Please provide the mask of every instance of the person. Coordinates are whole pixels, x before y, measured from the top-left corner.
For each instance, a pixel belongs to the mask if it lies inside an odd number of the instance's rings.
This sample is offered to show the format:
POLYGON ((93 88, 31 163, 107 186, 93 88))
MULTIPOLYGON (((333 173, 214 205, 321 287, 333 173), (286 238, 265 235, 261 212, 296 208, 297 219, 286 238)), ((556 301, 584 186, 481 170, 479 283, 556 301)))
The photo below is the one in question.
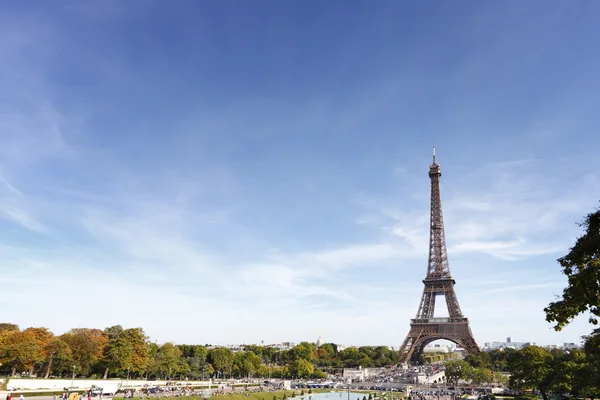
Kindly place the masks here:
POLYGON ((6 397, 6 400, 12 400, 12 398, 11 393, 8 393, 6 397))
POLYGON ((24 396, 22 393, 20 396, 20 400, 24 400, 24 396))

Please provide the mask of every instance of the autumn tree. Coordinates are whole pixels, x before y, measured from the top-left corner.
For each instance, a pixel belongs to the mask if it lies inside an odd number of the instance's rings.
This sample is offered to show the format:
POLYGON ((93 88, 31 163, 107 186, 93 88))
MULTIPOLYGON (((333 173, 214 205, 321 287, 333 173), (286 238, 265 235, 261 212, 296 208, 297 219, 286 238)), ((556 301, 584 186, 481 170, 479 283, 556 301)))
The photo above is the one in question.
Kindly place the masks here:
POLYGON ((0 362, 9 365, 12 369, 12 376, 16 371, 32 373, 35 366, 44 361, 44 347, 38 339, 35 332, 31 330, 21 331, 10 330, 2 332, 0 336, 0 362))
POLYGON ((568 254, 557 260, 568 280, 568 285, 563 291, 562 297, 551 303, 545 309, 547 322, 554 323, 555 330, 559 331, 577 316, 583 313, 589 312, 589 322, 596 325, 600 316, 600 209, 589 214, 580 225, 584 229, 584 233, 576 242, 568 254))
POLYGON ((0 323, 0 332, 11 331, 18 331, 20 330, 18 325, 10 323, 0 323))
POLYGON ((48 328, 38 327, 31 327, 22 331, 26 334, 31 334, 35 341, 41 349, 43 358, 42 362, 47 363, 49 356, 47 349, 48 344, 53 341, 54 335, 48 328))
POLYGON ((123 333, 124 338, 131 348, 131 351, 127 363, 133 373, 141 376, 147 367, 149 359, 149 351, 148 338, 145 334, 142 328, 132 328, 126 329, 123 333))
POLYGON ((89 328, 77 328, 71 330, 60 337, 64 342, 68 344, 71 350, 73 360, 79 371, 84 375, 89 375, 92 367, 100 360, 103 355, 105 347, 108 341, 108 336, 106 332, 102 330, 89 328))
POLYGON ((147 338, 141 328, 124 329, 119 325, 104 329, 108 336, 108 341, 103 353, 102 363, 105 369, 104 375, 104 379, 107 379, 110 370, 117 374, 122 374, 126 371, 130 371, 135 374, 139 375, 145 371, 148 363, 148 349, 147 338))

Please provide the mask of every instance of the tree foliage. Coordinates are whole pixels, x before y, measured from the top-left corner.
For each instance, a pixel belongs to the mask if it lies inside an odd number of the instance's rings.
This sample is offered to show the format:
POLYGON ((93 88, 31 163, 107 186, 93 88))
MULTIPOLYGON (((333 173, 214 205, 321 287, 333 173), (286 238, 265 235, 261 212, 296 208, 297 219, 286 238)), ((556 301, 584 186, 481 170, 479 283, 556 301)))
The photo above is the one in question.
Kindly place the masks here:
POLYGON ((463 360, 451 360, 446 363, 445 372, 446 377, 448 381, 454 385, 456 385, 461 381, 465 381, 470 379, 471 373, 473 368, 467 361, 463 360))
POLYGON ((511 372, 510 383, 511 387, 521 389, 525 389, 540 390, 545 400, 547 399, 547 394, 548 386, 547 377, 551 371, 551 363, 553 359, 553 355, 547 349, 536 346, 526 346, 526 347, 512 354, 509 360, 509 367, 511 372))
POLYGON ((71 350, 73 362, 77 372, 83 375, 88 375, 95 363, 101 359, 106 345, 108 341, 108 333, 102 330, 90 328, 75 328, 61 336, 61 339, 68 344, 71 350))
POLYGON ((568 254, 557 260, 568 279, 568 286, 564 289, 562 297, 551 303, 545 309, 547 322, 554 323, 555 330, 559 331, 572 321, 577 316, 586 312, 590 313, 589 322, 596 325, 600 316, 600 209, 589 214, 580 225, 586 231, 578 239, 568 254))
POLYGON ((215 348, 210 354, 211 363, 216 371, 218 371, 222 377, 224 373, 232 368, 234 357, 234 355, 232 351, 226 348, 215 348))

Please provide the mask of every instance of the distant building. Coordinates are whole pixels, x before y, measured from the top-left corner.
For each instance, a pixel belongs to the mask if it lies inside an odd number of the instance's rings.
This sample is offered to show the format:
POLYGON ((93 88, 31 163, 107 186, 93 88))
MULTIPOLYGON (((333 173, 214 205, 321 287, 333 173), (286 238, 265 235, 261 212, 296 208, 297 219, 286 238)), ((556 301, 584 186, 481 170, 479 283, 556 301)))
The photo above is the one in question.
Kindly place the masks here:
POLYGON ((423 349, 424 352, 432 353, 436 352, 439 353, 449 353, 453 352, 454 348, 453 346, 443 346, 439 344, 430 344, 423 349))
POLYGON ((508 348, 515 349, 520 349, 528 345, 535 345, 535 343, 527 342, 514 342, 511 337, 507 337, 505 342, 488 342, 484 343, 482 350, 486 351, 490 351, 500 349, 504 349, 508 348))
POLYGON ((296 346, 298 344, 294 342, 280 342, 282 343, 268 345, 265 347, 271 347, 279 351, 288 350, 289 350, 296 346))
POLYGON ((361 367, 357 368, 343 368, 343 379, 350 379, 355 382, 361 382, 367 380, 372 377, 377 376, 385 372, 385 368, 363 368, 361 367))
POLYGON ((323 340, 322 336, 319 336, 319 337, 316 343, 317 347, 319 347, 323 345, 324 344, 324 340, 323 340))

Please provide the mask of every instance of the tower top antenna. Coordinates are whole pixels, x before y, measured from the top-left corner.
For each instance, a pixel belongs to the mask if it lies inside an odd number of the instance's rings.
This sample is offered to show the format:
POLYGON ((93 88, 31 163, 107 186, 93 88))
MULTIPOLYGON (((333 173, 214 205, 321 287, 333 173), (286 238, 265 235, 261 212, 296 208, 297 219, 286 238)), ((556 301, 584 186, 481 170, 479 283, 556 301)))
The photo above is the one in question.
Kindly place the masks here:
POLYGON ((433 162, 435 165, 436 161, 436 149, 434 145, 433 147, 433 162))

